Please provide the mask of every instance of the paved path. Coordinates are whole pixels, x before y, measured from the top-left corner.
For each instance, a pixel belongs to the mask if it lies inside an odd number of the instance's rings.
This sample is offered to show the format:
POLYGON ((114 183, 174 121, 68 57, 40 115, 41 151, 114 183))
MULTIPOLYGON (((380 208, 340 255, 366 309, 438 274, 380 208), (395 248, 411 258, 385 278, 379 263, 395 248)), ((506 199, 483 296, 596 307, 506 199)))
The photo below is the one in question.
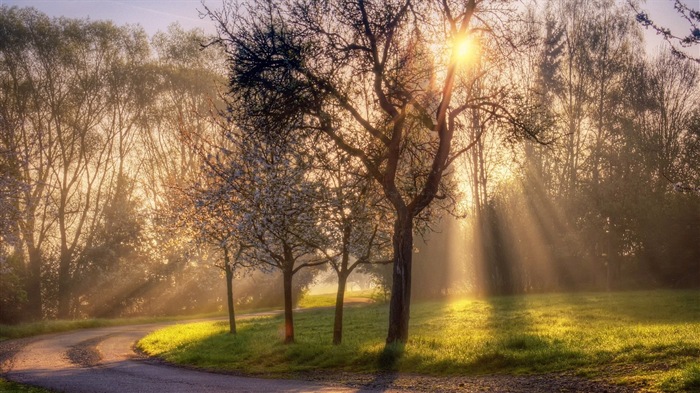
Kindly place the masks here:
POLYGON ((307 381, 262 379, 216 374, 170 366, 142 359, 135 354, 132 347, 137 340, 152 331, 173 323, 163 323, 89 329, 35 337, 18 341, 16 350, 2 362, 2 375, 7 379, 63 392, 80 393, 167 392, 171 393, 200 392, 352 392, 369 391, 350 388, 336 387, 307 381))

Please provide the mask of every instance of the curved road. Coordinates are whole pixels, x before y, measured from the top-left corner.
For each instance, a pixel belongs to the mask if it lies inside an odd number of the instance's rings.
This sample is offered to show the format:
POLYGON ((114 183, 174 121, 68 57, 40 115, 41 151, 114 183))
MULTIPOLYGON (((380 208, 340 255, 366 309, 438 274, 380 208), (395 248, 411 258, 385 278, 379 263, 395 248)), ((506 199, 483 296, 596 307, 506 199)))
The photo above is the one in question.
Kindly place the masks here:
POLYGON ((91 329, 39 336, 14 342, 21 347, 9 355, 1 364, 2 376, 10 380, 64 392, 86 393, 159 392, 177 393, 194 392, 356 392, 361 390, 320 384, 305 381, 262 379, 216 374, 170 366, 142 359, 135 354, 132 347, 137 340, 152 331, 174 323, 153 324, 112 327, 91 329))

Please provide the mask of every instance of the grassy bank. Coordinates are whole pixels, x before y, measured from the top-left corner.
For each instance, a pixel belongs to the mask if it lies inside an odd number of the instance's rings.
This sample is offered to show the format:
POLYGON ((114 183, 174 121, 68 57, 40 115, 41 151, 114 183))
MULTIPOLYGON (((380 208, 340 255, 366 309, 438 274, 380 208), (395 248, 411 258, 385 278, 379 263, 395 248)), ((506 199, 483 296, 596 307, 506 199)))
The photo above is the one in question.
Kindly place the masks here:
POLYGON ((28 337, 42 334, 62 332, 81 329, 102 327, 117 326, 152 323, 207 318, 211 317, 226 316, 223 312, 183 316, 152 317, 101 319, 65 320, 52 320, 18 324, 19 325, 8 325, 0 324, 0 341, 10 339, 28 337))
POLYGON ((51 391, 44 389, 36 387, 25 385, 20 384, 13 382, 0 378, 0 393, 51 393, 51 391))
MULTIPOLYGON (((164 322, 219 317, 226 317, 226 312, 217 312, 213 313, 180 316, 154 317, 121 318, 107 319, 96 318, 79 320, 50 320, 12 325, 0 324, 0 340, 28 337, 43 334, 62 332, 81 329, 164 322)), ((335 306, 336 294, 321 294, 317 295, 306 295, 299 300, 298 308, 307 308, 330 307, 335 306)), ((347 292, 346 299, 364 300, 368 302, 376 301, 377 295, 372 290, 347 292)), ((240 316, 248 314, 274 310, 278 308, 256 308, 241 311, 237 310, 236 314, 240 316)))
POLYGON ((446 302, 421 303, 413 305, 410 331, 411 339, 401 356, 395 356, 400 350, 384 351, 384 340, 388 310, 385 304, 346 309, 344 345, 331 346, 333 310, 314 310, 295 314, 296 344, 282 345, 282 316, 240 321, 238 336, 227 335, 225 323, 209 322, 173 326, 153 333, 139 342, 138 346, 146 352, 172 362, 228 371, 234 370, 252 374, 278 374, 315 369, 372 372, 389 369, 405 372, 435 375, 472 375, 488 373, 528 373, 571 372, 591 378, 601 378, 624 384, 631 384, 655 391, 700 390, 700 291, 651 291, 608 294, 564 294, 498 298, 482 300, 470 299, 446 302))

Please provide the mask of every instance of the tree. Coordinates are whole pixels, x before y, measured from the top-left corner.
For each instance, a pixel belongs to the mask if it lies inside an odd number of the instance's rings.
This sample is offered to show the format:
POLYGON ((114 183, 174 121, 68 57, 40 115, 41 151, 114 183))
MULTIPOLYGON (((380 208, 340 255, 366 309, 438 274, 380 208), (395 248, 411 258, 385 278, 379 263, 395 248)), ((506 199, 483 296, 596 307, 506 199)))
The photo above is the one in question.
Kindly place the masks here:
POLYGON ((110 183, 116 180, 111 166, 123 145, 115 149, 115 144, 124 140, 118 130, 123 124, 119 124, 114 127, 110 124, 110 110, 114 104, 113 86, 108 79, 112 67, 118 64, 122 54, 119 39, 129 40, 128 33, 107 22, 86 22, 74 20, 60 20, 55 27, 60 32, 77 32, 78 34, 59 34, 60 44, 55 48, 62 63, 55 81, 51 84, 47 94, 50 103, 51 125, 56 131, 56 160, 50 176, 54 187, 50 200, 56 211, 59 247, 58 292, 58 318, 68 318, 73 314, 76 306, 72 276, 81 253, 93 240, 100 215, 109 197, 110 183))
POLYGON ((93 316, 101 318, 113 318, 128 315, 133 315, 141 300, 140 289, 145 283, 149 266, 141 245, 143 240, 145 219, 139 198, 135 196, 135 181, 123 175, 116 180, 115 189, 103 210, 92 241, 86 245, 76 262, 72 277, 75 283, 72 287, 75 305, 73 313, 75 317, 84 316, 93 316))
POLYGON ((116 27, 110 23, 67 19, 51 19, 33 9, 0 7, 0 157, 1 175, 0 186, 2 256, 11 261, 13 289, 18 295, 13 307, 23 306, 25 316, 36 319, 46 316, 74 317, 90 314, 121 315, 125 313, 174 311, 182 312, 202 302, 202 295, 213 289, 206 282, 206 269, 197 268, 203 278, 191 281, 195 256, 189 261, 187 250, 172 251, 156 241, 168 237, 167 244, 182 243, 172 232, 162 230, 157 215, 143 207, 167 207, 167 181, 187 178, 186 173, 200 164, 180 142, 181 133, 207 128, 207 116, 222 80, 216 51, 199 51, 204 34, 173 29, 168 33, 155 36, 153 43, 157 59, 142 28, 116 27), (95 307, 95 290, 86 283, 104 283, 105 308, 95 307), (110 228, 128 229, 131 236, 109 236, 110 228), (185 293, 189 300, 169 303, 161 299, 185 293), (195 291, 170 284, 199 285, 207 290, 195 291), (114 212, 124 208, 123 216, 114 212))
MULTIPOLYGON (((206 301, 206 307, 219 306, 219 301, 211 302, 221 289, 212 283, 219 283, 218 267, 225 268, 227 264, 221 263, 224 256, 218 244, 213 247, 207 237, 202 237, 205 228, 194 226, 192 218, 206 216, 207 212, 194 210, 193 202, 201 195, 197 195, 198 185, 204 175, 203 168, 205 162, 197 145, 219 135, 219 127, 212 119, 212 115, 225 106, 218 94, 225 88, 221 53, 213 48, 203 51, 200 45, 207 40, 202 30, 186 30, 174 23, 164 32, 157 32, 150 41, 155 55, 150 61, 148 74, 153 79, 152 92, 153 99, 147 104, 148 112, 137 138, 142 151, 139 156, 141 161, 140 186, 145 196, 146 208, 151 217, 148 222, 144 244, 157 244, 149 250, 154 260, 167 261, 167 264, 156 264, 150 271, 150 304, 153 312, 184 312, 190 309, 200 309, 206 301), (205 243, 206 247, 193 247, 205 243)), ((236 253, 230 249, 231 258, 236 253)))
POLYGON ((26 264, 25 290, 27 294, 27 313, 30 319, 42 318, 42 269, 44 264, 42 260, 42 250, 55 223, 52 217, 53 211, 49 203, 49 179, 56 157, 54 151, 56 144, 55 130, 49 123, 51 116, 46 107, 46 91, 51 87, 47 81, 58 79, 58 68, 51 65, 59 64, 55 48, 59 39, 48 18, 34 10, 0 7, 3 28, 1 32, 2 72, 1 104, 3 154, 7 166, 6 179, 23 186, 15 190, 17 198, 14 204, 17 215, 17 230, 20 243, 25 251, 22 256, 26 264))
POLYGON ((229 209, 238 215, 235 230, 239 244, 243 244, 242 257, 263 269, 278 269, 282 272, 285 322, 285 343, 294 343, 293 304, 293 277, 302 269, 327 263, 326 259, 319 256, 313 244, 322 244, 321 235, 316 226, 318 219, 313 200, 318 191, 319 183, 310 176, 310 158, 281 139, 262 141, 247 133, 241 135, 237 129, 229 134, 229 139, 235 148, 221 149, 209 165, 220 179, 221 190, 217 191, 217 195, 227 198, 229 209))
POLYGON ((227 188, 221 184, 222 179, 216 173, 210 171, 200 183, 188 191, 191 205, 189 209, 183 209, 179 213, 186 224, 194 228, 201 242, 210 244, 222 254, 223 263, 215 265, 224 272, 226 283, 227 297, 227 307, 229 319, 229 331, 232 335, 236 333, 233 287, 234 274, 238 268, 247 267, 243 262, 242 255, 246 247, 237 234, 238 221, 240 218, 236 210, 240 204, 230 199, 236 197, 236 193, 221 193, 227 188))
POLYGON ((700 56, 691 53, 687 50, 700 47, 700 10, 688 6, 684 1, 678 0, 673 0, 673 5, 678 17, 684 20, 687 24, 688 32, 684 34, 675 33, 668 27, 657 24, 648 13, 640 8, 636 2, 628 0, 628 3, 636 14, 636 21, 646 28, 651 28, 669 44, 671 51, 675 56, 700 63, 700 56))
POLYGON ((387 226, 386 207, 382 206, 375 189, 376 185, 362 173, 362 165, 344 152, 333 149, 333 144, 326 141, 315 149, 317 177, 325 179, 315 202, 320 212, 318 225, 323 234, 322 243, 315 244, 310 240, 311 244, 328 262, 337 275, 338 283, 334 317, 333 336, 333 344, 338 345, 342 342, 343 322, 343 307, 346 285, 350 274, 362 265, 391 262, 387 255, 390 242, 390 230, 387 226))
POLYGON ((464 40, 475 39, 479 31, 497 31, 496 20, 474 17, 482 2, 473 0, 462 3, 396 1, 380 2, 352 1, 296 1, 280 5, 265 1, 252 1, 240 6, 226 1, 221 10, 207 12, 219 30, 218 43, 224 46, 230 59, 230 76, 232 95, 247 98, 247 116, 266 118, 266 132, 284 132, 274 127, 292 118, 306 121, 305 126, 327 135, 339 148, 362 162, 369 176, 379 184, 394 213, 393 244, 393 280, 387 343, 406 342, 408 338, 414 219, 425 212, 440 192, 443 178, 456 156, 467 150, 471 142, 453 146, 455 132, 459 129, 459 117, 470 108, 479 108, 506 118, 510 117, 504 95, 477 97, 455 91, 454 87, 479 76, 462 72, 464 40))

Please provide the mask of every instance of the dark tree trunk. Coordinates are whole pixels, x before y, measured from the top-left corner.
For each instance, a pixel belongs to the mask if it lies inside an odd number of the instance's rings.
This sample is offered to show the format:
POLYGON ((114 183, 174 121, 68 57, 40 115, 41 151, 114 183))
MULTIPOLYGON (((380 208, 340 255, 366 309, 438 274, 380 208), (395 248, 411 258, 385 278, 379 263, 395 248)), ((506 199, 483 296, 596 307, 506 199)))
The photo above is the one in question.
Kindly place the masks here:
POLYGON ((408 338, 408 331, 410 311, 412 258, 413 238, 412 228, 413 228, 412 216, 406 213, 400 212, 395 223, 393 241, 394 253, 392 294, 391 292, 389 323, 388 335, 386 340, 387 344, 392 344, 397 342, 406 343, 408 338))
POLYGON ((341 344, 342 340, 343 321, 344 301, 344 295, 346 287, 347 280, 349 272, 341 271, 338 275, 338 286, 335 309, 334 327, 333 334, 333 344, 337 345, 341 344))
POLYGON ((231 267, 230 260, 227 249, 224 250, 225 264, 226 285, 227 289, 227 300, 230 331, 231 334, 236 334, 236 328, 234 308, 233 289, 233 268, 231 267))
POLYGON ((57 317, 60 319, 68 319, 70 316, 70 299, 71 295, 70 280, 70 254, 67 249, 62 249, 59 261, 58 290, 58 312, 57 317))
POLYGON ((294 334, 292 302, 292 285, 293 269, 283 269, 284 293, 284 307, 285 329, 285 335, 284 344, 294 343, 294 334))
POLYGON ((42 306, 41 283, 41 253, 39 249, 31 247, 28 253, 29 259, 28 263, 26 287, 27 297, 27 315, 32 320, 38 320, 42 318, 42 306))

